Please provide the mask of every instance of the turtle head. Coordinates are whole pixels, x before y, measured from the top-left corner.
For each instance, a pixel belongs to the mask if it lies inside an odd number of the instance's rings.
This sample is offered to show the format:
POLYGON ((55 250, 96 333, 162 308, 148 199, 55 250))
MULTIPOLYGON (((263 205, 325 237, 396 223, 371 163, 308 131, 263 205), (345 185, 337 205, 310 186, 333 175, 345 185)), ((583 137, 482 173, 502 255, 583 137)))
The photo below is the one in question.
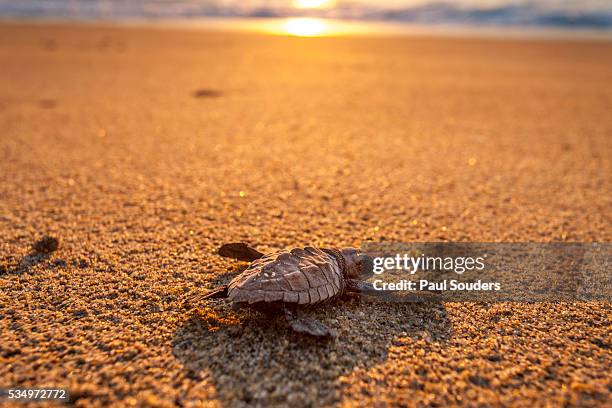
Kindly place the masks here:
POLYGON ((346 278, 359 280, 364 279, 372 275, 373 271, 373 258, 357 249, 349 247, 348 248, 344 248, 340 251, 346 263, 346 278))

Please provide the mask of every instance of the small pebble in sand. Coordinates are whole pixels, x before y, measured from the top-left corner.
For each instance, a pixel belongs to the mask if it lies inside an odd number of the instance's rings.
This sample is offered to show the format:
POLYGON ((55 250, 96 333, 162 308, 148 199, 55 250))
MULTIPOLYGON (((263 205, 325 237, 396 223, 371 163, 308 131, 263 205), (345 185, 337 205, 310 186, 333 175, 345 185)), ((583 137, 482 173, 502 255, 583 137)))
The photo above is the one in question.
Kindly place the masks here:
POLYGON ((59 240, 56 238, 51 236, 45 235, 40 239, 33 244, 33 248, 35 252, 41 253, 48 254, 56 251, 59 245, 59 240))

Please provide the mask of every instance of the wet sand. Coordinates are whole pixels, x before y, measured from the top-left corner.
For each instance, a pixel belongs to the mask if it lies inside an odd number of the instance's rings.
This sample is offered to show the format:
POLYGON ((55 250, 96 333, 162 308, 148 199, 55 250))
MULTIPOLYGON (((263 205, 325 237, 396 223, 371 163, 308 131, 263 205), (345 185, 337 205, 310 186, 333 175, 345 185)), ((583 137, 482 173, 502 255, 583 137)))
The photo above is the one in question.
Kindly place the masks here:
POLYGON ((199 31, 4 24, 0 28, 0 329, 0 386, 69 387, 74 405, 128 406, 407 405, 603 406, 610 401, 610 303, 537 304, 391 304, 369 299, 344 299, 319 310, 316 315, 340 334, 336 341, 320 343, 291 334, 282 319, 269 319, 254 312, 233 312, 225 302, 211 302, 188 314, 180 306, 184 297, 226 282, 245 265, 215 256, 218 245, 244 239, 264 251, 299 245, 358 246, 367 240, 428 241, 611 241, 612 43, 591 41, 461 39, 424 37, 307 39, 199 31), (59 250, 47 255, 32 254, 31 245, 45 233, 60 238, 59 250))

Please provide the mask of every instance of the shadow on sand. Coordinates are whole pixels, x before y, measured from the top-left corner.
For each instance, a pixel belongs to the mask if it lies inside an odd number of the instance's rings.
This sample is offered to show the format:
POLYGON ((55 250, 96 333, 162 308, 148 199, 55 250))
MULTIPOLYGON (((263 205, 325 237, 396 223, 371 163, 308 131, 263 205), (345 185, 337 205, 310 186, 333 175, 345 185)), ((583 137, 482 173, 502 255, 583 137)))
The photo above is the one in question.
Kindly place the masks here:
POLYGON ((42 253, 32 250, 31 252, 24 256, 20 259, 14 264, 9 261, 0 265, 0 274, 17 274, 28 273, 30 269, 37 265, 50 259, 52 254, 48 253, 42 253))
MULTIPOLYGON (((12 262, 3 260, 0 264, 0 274, 17 274, 27 272, 33 267, 50 258, 51 254, 59 248, 59 240, 56 238, 51 236, 45 235, 34 243, 29 253, 21 258, 15 265, 9 266, 12 262)), ((65 261, 59 260, 60 266, 65 261)))
MULTIPOLYGON (((267 316, 251 310, 232 311, 226 302, 209 302, 193 312, 175 333, 173 344, 173 354, 183 364, 187 376, 195 382, 208 381, 214 385, 217 397, 223 405, 276 404, 304 405, 306 396, 322 404, 339 402, 342 391, 342 377, 349 374, 357 367, 367 369, 387 360, 390 347, 400 344, 407 336, 415 339, 427 336, 433 341, 446 342, 451 336, 452 326, 442 303, 390 303, 375 299, 357 296, 343 298, 312 311, 312 315, 337 330, 338 339, 323 341, 292 333, 281 316, 267 316)), ((188 389, 181 398, 183 404, 195 398, 188 389)))

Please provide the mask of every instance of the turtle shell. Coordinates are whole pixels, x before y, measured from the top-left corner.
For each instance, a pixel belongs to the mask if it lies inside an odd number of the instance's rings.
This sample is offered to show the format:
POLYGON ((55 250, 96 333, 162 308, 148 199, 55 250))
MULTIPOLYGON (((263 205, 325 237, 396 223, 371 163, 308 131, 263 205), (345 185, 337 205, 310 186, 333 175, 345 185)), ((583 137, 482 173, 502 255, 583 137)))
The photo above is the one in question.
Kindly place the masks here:
POLYGON ((268 255, 255 261, 242 273, 231 281, 228 286, 228 296, 233 302, 238 303, 282 302, 309 305, 317 304, 333 297, 343 292, 345 287, 343 273, 338 261, 331 251, 309 247, 281 251, 268 255))

